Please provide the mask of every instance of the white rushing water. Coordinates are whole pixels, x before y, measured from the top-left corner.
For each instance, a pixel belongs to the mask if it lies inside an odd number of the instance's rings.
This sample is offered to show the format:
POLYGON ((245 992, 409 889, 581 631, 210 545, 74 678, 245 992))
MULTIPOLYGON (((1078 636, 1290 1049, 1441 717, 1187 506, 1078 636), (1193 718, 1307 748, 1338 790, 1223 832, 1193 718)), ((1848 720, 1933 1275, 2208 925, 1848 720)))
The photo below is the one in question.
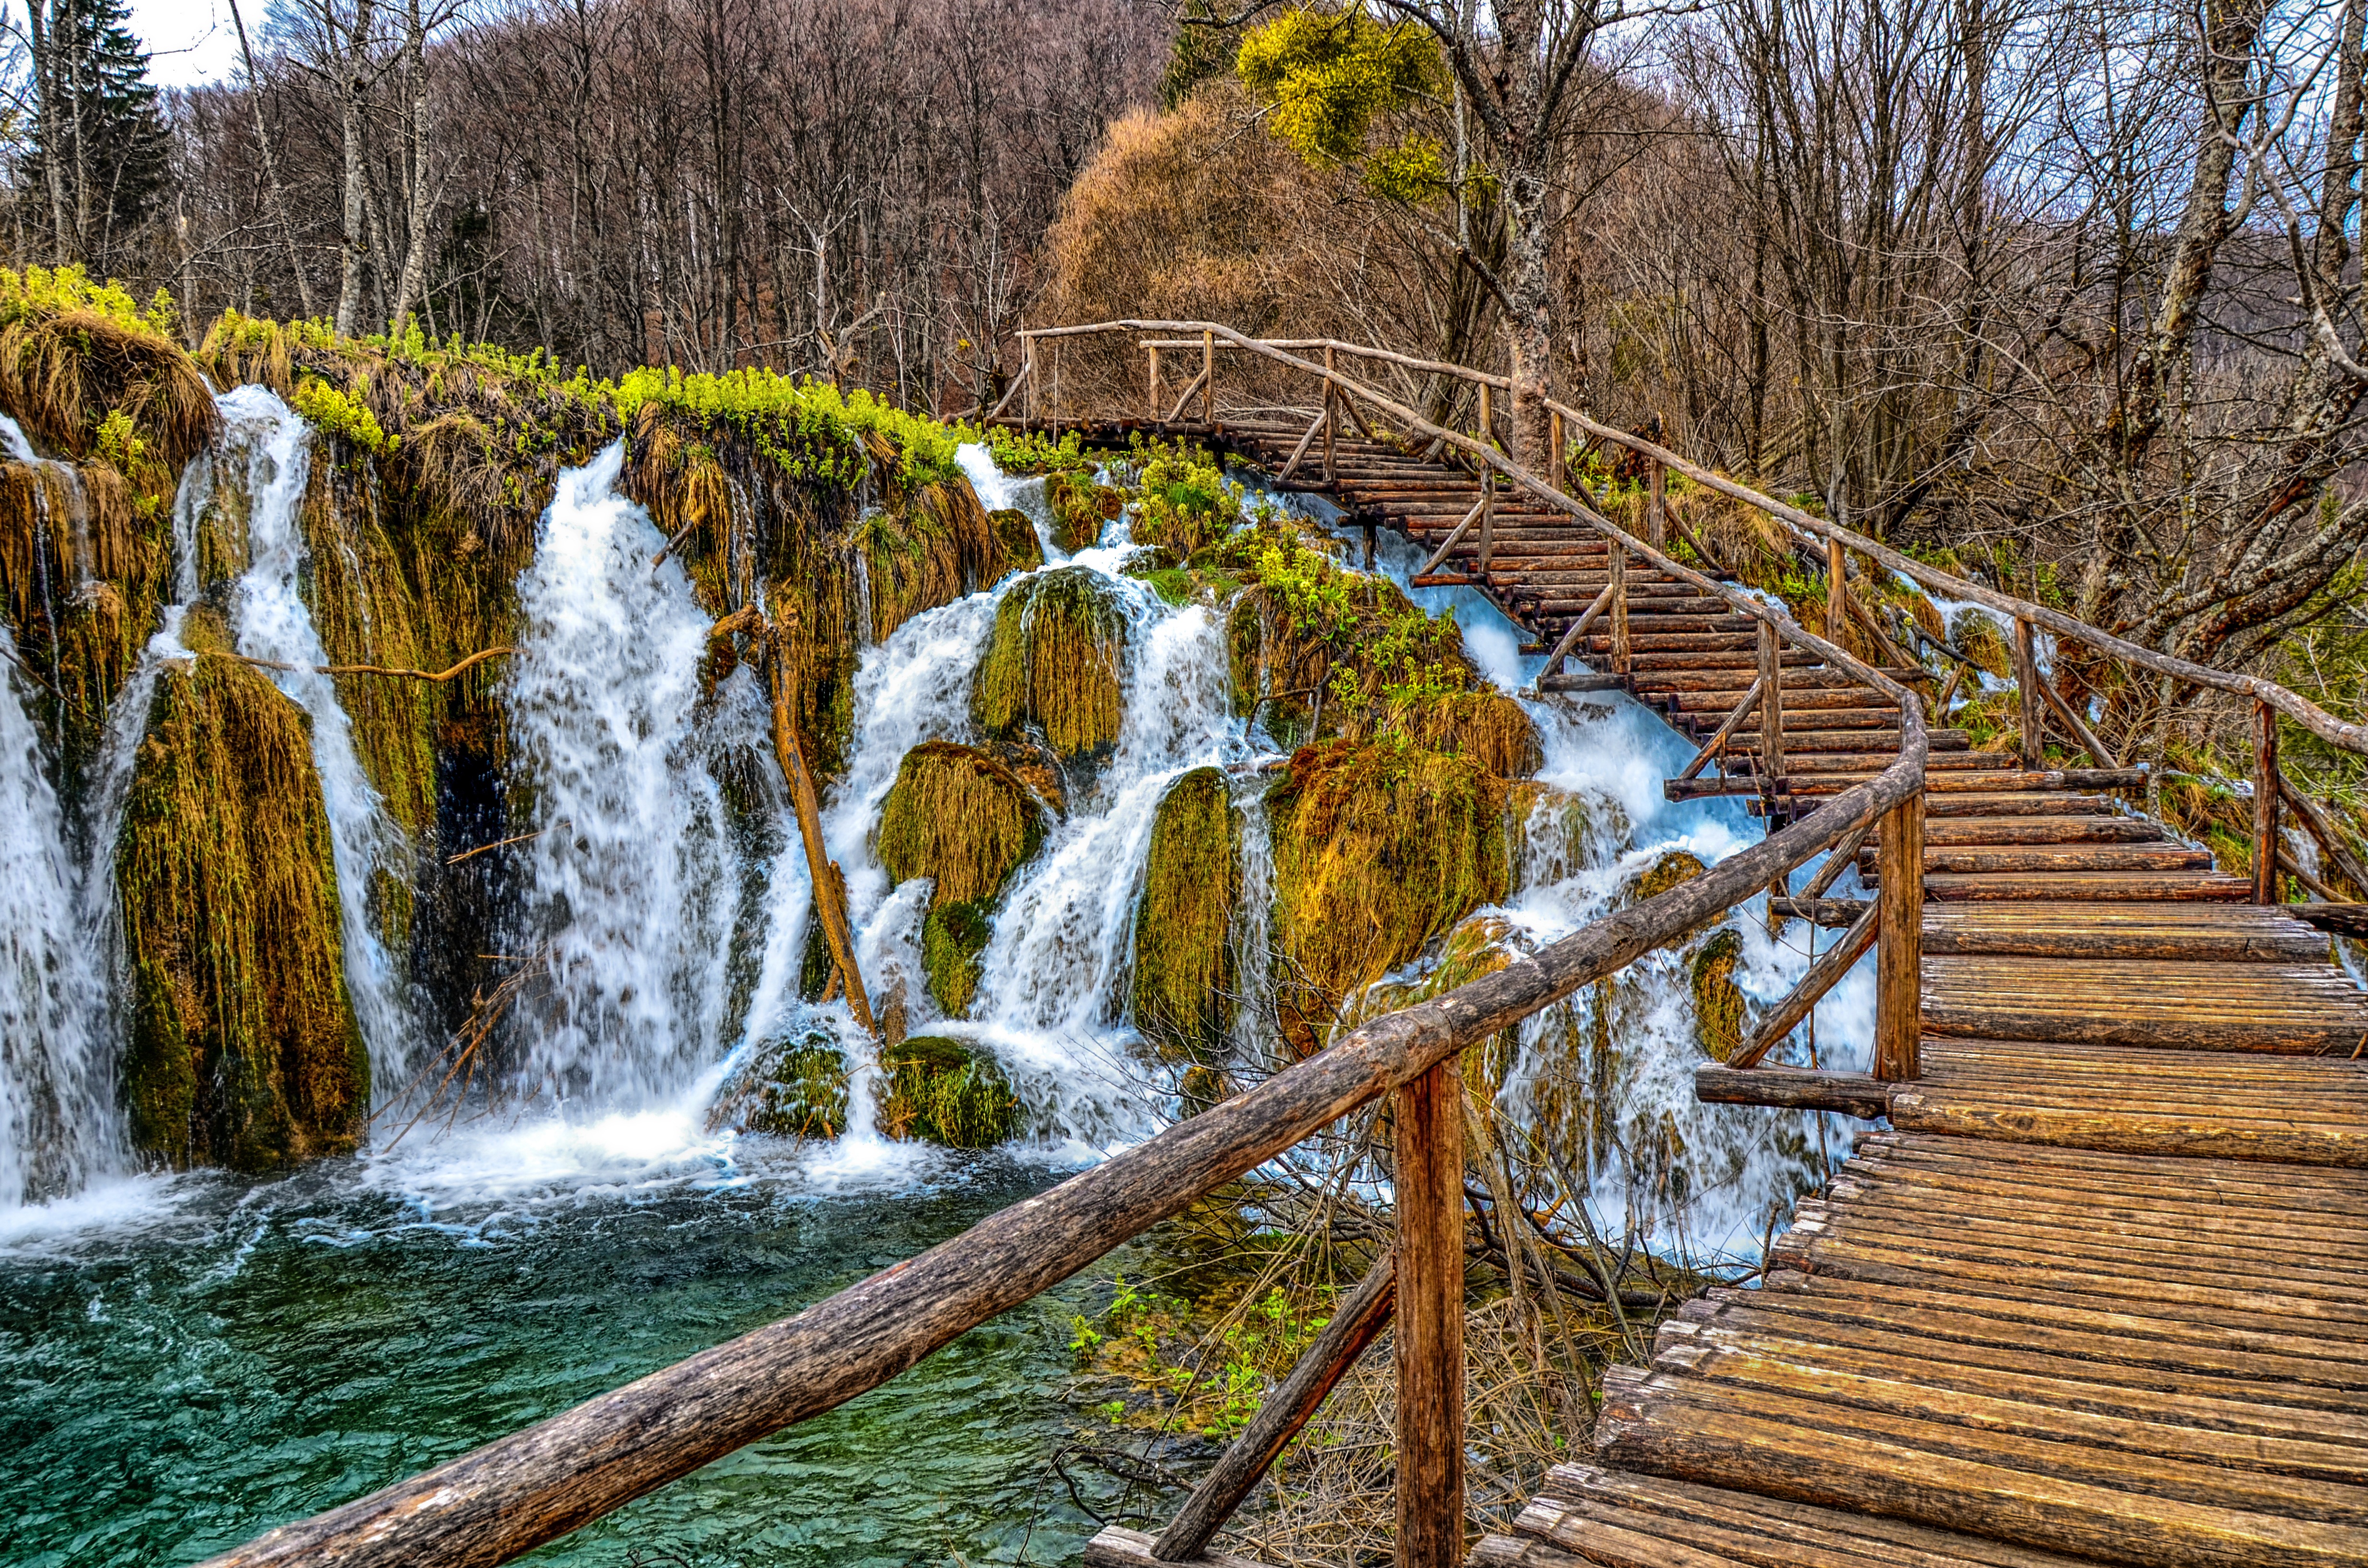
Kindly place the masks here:
POLYGON ((320 668, 330 663, 302 594, 302 577, 307 549, 301 511, 310 475, 312 432, 303 420, 268 389, 250 384, 217 400, 224 423, 221 460, 242 472, 247 508, 249 565, 233 591, 232 621, 238 653, 286 668, 268 668, 272 682, 308 717, 313 759, 322 788, 341 911, 341 940, 347 985, 376 1084, 401 1081, 414 1029, 400 968, 373 928, 368 899, 373 875, 382 871, 407 881, 411 873, 409 847, 362 767, 334 679, 320 668))

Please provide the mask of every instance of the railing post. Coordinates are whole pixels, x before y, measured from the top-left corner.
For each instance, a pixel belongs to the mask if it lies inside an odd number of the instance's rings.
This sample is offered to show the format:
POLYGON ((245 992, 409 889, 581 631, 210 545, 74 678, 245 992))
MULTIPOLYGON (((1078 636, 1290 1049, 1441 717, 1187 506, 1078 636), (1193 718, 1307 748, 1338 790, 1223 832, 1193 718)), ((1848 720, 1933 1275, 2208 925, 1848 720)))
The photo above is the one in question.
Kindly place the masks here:
POLYGON ((2018 687, 2021 737, 2020 749, 2025 768, 2034 772, 2044 768, 2044 704, 2040 689, 2034 631, 2029 619, 2018 616, 2015 630, 2014 661, 2018 687))
POLYGON ((1762 760, 1765 773, 1771 781, 1782 778, 1784 771, 1784 748, 1782 681, 1782 650, 1774 625, 1764 620, 1758 622, 1758 662, 1762 691, 1759 713, 1762 760))
POLYGON ((1649 461, 1649 490, 1646 519, 1648 541, 1657 549, 1666 549, 1668 528, 1666 506, 1666 471, 1662 462, 1656 459, 1649 461))
POLYGON ((1149 365, 1148 375, 1148 400, 1147 419, 1154 425, 1160 423, 1162 415, 1160 396, 1161 388, 1160 348, 1155 344, 1147 347, 1149 365))
MULTIPOLYGON (((1338 395, 1334 378, 1337 374, 1336 351, 1327 342, 1325 351, 1326 380, 1324 396, 1323 460, 1323 479, 1327 485, 1336 480, 1335 449, 1337 418, 1338 395)), ((1370 570, 1372 535, 1370 528, 1367 532, 1368 545, 1367 565, 1370 570)))
POLYGON ((1203 425, 1211 426, 1214 426, 1214 364, 1213 332, 1204 330, 1202 334, 1203 343, 1203 380, 1202 390, 1203 425))
POLYGON ((1492 387, 1485 381, 1478 385, 1479 411, 1476 435, 1483 445, 1494 444, 1492 387))
POLYGON ((1458 1058, 1452 1056, 1395 1091, 1395 1194, 1399 1239, 1395 1351, 1397 1391, 1397 1568, 1458 1568, 1463 1554, 1464 1364, 1463 1336, 1463 1110, 1458 1058))
POLYGON ((2279 902, 2276 874, 2276 858, 2280 837, 2280 795, 2275 711, 2268 702, 2256 696, 2254 718, 2255 764, 2253 785, 2253 813, 2254 903, 2273 904, 2279 902))
MULTIPOLYGON (((1493 504, 1496 486, 1496 470, 1484 464, 1481 475, 1481 514, 1479 521, 1478 574, 1485 585, 1493 552, 1493 504)), ((1480 427, 1479 436, 1484 446, 1494 445, 1492 387, 1485 381, 1479 384, 1480 427)))
POLYGON ((1563 416, 1559 410, 1551 410, 1549 415, 1549 438, 1550 448, 1547 474, 1549 486, 1558 491, 1567 491, 1565 438, 1563 416))
POLYGON ((1828 641, 1839 642, 1847 613, 1846 590, 1846 557, 1843 544, 1838 537, 1829 536, 1827 540, 1827 562, 1828 581, 1824 634, 1828 641))
POLYGON ((1913 1080, 1920 1075, 1920 950, 1924 799, 1919 789, 1889 812, 1882 820, 1878 841, 1877 981, 1874 1077, 1888 1082, 1913 1080))
POLYGON ((1615 539, 1609 543, 1610 636, 1610 658, 1612 675, 1626 676, 1629 672, 1631 656, 1626 585, 1626 551, 1623 544, 1615 539))
POLYGON ((1031 426, 1035 418, 1036 402, 1036 379, 1034 373, 1035 353, 1035 342, 1032 335, 1023 332, 1021 338, 1023 356, 1023 422, 1031 426))

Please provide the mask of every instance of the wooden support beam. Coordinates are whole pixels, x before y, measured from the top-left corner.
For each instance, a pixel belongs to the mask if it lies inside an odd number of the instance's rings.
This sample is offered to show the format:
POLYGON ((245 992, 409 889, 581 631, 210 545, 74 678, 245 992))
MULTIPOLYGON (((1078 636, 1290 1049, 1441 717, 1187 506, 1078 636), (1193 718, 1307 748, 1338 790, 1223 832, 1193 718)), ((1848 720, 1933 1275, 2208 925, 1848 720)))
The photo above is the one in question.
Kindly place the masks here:
POLYGON ((1292 450, 1286 463, 1277 476, 1277 483, 1288 483, 1307 453, 1315 437, 1328 423, 1328 410, 1318 414, 1304 434, 1292 450))
POLYGON ((2257 697, 2254 705, 2255 767, 2253 783, 2254 903, 2277 904, 2276 858, 2279 836, 2280 772, 2277 760, 2277 736, 2275 710, 2257 697))
POLYGON ((1713 1063, 1696 1068, 1695 1092, 1698 1101, 1831 1111, 1867 1119, 1882 1119, 1889 1113, 1889 1085, 1867 1074, 1827 1072, 1783 1066, 1763 1066, 1744 1070, 1713 1063))
POLYGON ((2119 759, 2094 733, 2086 720, 2044 675, 2036 675, 2034 662, 2034 677, 2041 695, 2089 756, 2094 765, 2106 767, 2121 767, 2119 759))
POLYGON ((1879 903, 1872 903, 1834 947, 1817 958, 1791 993, 1763 1017, 1745 1044, 1729 1058, 1725 1065, 1736 1071, 1754 1067, 1772 1048, 1782 1041, 1812 1010, 1815 1005, 1875 943, 1882 913, 1879 903))
POLYGON ((1198 1557, 1328 1394, 1390 1321, 1395 1299, 1395 1253, 1384 1252, 1347 1298, 1338 1302, 1328 1324, 1197 1488, 1151 1549, 1152 1558, 1163 1562, 1183 1562, 1198 1557))
MULTIPOLYGON (((1019 394, 1030 381, 1032 369, 1032 358, 1024 358, 1020 372, 1008 386, 1002 397, 984 417, 986 422, 1000 417, 1014 397, 1019 394)), ((1029 353, 1029 340, 1023 338, 1023 354, 1029 353)))
MULTIPOLYGON (((1328 342, 1324 350, 1326 377, 1324 399, 1323 477, 1326 484, 1335 481, 1336 473, 1337 410, 1338 403, 1336 349, 1328 342)), ((1372 565, 1372 533, 1370 524, 1367 528, 1366 567, 1369 572, 1372 565)))
POLYGON ((1758 623, 1759 684, 1762 689, 1760 734, 1763 771, 1770 779, 1782 779, 1784 774, 1784 737, 1782 676, 1782 652, 1775 626, 1766 620, 1758 623))
POLYGON ((1876 824, 1870 822, 1853 830, 1839 842, 1801 894, 1804 899, 1815 901, 1819 899, 1843 870, 1855 863, 1866 840, 1875 831, 1876 824))
POLYGON ((1026 388, 1022 407, 1022 417, 1032 422, 1036 416, 1035 377, 1035 341, 1032 335, 1023 334, 1021 339, 1023 349, 1023 361, 1021 383, 1026 388))
POLYGON ((1920 1076, 1920 953, 1923 894, 1923 795, 1911 794, 1882 817, 1877 850, 1879 887, 1873 907, 1878 912, 1882 940, 1877 960, 1877 993, 1874 1040, 1874 1076, 1888 1082, 1909 1081, 1920 1076))
POLYGON ((1429 575, 1444 561, 1469 528, 1485 515, 1488 497, 1484 494, 1474 504, 1438 549, 1412 576, 1418 577, 1429 575))
POLYGON ((2319 845, 2324 858, 2364 893, 2368 895, 2368 868, 2355 853, 2317 802, 2295 788, 2280 771, 2279 779, 2281 801, 2294 811, 2319 845))
POLYGON ((1827 538, 1827 586, 1825 633, 1829 640, 1837 640, 1847 614, 1846 554, 1842 541, 1838 538, 1827 538))
POLYGON ((2018 748, 2027 769, 2037 770, 2044 768, 2044 705, 2039 690, 2041 680, 2037 665, 2034 631, 2030 620, 2018 617, 2016 621, 2013 649, 2013 661, 2017 681, 2021 734, 2018 748))
POLYGON ((1464 1354, 1463 1341, 1464 1239, 1463 1084, 1458 1059, 1451 1055, 1395 1092, 1395 1179, 1398 1236, 1396 1368, 1397 1402, 1396 1568, 1459 1568, 1463 1553, 1464 1354))
POLYGON ((1823 928, 1846 930, 1854 925, 1871 905, 1871 900, 1833 898, 1803 895, 1778 898, 1771 901, 1773 913, 1781 917, 1805 919, 1823 928))
POLYGON ((1556 490, 1566 490, 1567 458, 1563 416, 1559 411, 1551 411, 1549 416, 1549 459, 1546 478, 1548 485, 1556 490))
POLYGON ((1652 460, 1648 465, 1649 488, 1646 518, 1646 540, 1656 549, 1665 549, 1668 542, 1668 516, 1666 494, 1666 469, 1658 460, 1652 460))
POLYGON ((1160 395, 1160 348, 1155 344, 1146 347, 1148 364, 1146 418, 1154 422, 1157 422, 1161 407, 1160 395))
POLYGON ((1626 547, 1616 539, 1609 544, 1610 640, 1610 658, 1613 673, 1624 676, 1631 673, 1631 644, 1628 598, 1626 591, 1626 547))
POLYGON ((1743 698, 1679 776, 1679 779, 1692 779, 1723 749, 1731 734, 1759 703, 1763 687, 1756 677, 1746 690, 1743 698))
POLYGON ((1592 624, 1608 608, 1613 597, 1613 586, 1608 583, 1588 607, 1565 631, 1549 653, 1541 674, 1541 682, 1556 674, 1567 655, 1592 624))
POLYGON ((1172 425, 1178 423, 1196 392, 1208 383, 1210 373, 1206 368, 1185 388, 1162 424, 1172 425))
POLYGON ((1495 507, 1496 472, 1492 468, 1483 473, 1479 521, 1478 571, 1484 578, 1489 568, 1493 553, 1493 528, 1495 507))

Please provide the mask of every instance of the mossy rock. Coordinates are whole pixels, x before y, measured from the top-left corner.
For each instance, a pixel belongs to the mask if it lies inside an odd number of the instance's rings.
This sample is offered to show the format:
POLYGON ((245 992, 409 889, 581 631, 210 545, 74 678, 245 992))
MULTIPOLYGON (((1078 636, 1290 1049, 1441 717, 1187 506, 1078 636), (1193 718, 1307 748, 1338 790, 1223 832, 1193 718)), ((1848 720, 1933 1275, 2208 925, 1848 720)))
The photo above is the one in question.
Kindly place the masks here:
POLYGON ((1012 739, 1031 729, 1069 765, 1099 766, 1116 747, 1122 717, 1122 682, 1127 627, 1125 615, 1097 573, 1076 566, 1040 574, 1011 589, 999 605, 988 647, 974 680, 973 714, 985 733, 995 739, 1012 739))
POLYGON ((1185 773, 1167 788, 1157 807, 1134 924, 1132 1001, 1135 1027, 1167 1059, 1183 1062, 1212 1062, 1221 1051, 1232 1022, 1233 960, 1228 937, 1239 891, 1238 829, 1224 774, 1213 766, 1185 773))
MULTIPOLYGON (((1507 967, 1526 950, 1512 922, 1500 915, 1483 912, 1466 917, 1446 935, 1419 973, 1409 979, 1386 979, 1369 986, 1348 1011, 1344 1022, 1361 1023, 1435 998, 1507 967)), ((1467 1084, 1485 1102, 1500 1090, 1520 1051, 1518 1028, 1500 1031, 1477 1049, 1464 1051, 1461 1059, 1467 1084)))
POLYGON ((1684 850, 1672 850, 1664 853, 1625 886, 1621 903, 1624 906, 1642 903, 1704 874, 1705 867, 1697 857, 1684 850))
POLYGON ((1125 499, 1118 490, 1095 483, 1089 476, 1073 472, 1053 473, 1046 482, 1046 496, 1053 519, 1053 546, 1064 553, 1069 554, 1099 545, 1106 523, 1121 516, 1125 499))
POLYGON ((1274 937, 1283 975, 1278 1003, 1286 1039, 1303 1054, 1319 1047, 1344 999, 1406 963, 1476 907, 1502 900, 1509 885, 1503 824, 1505 784, 1473 761, 1386 741, 1361 745, 1340 741, 1301 751, 1269 797, 1275 874, 1274 937))
POLYGON ((354 1148, 369 1102, 370 1067, 342 974, 341 921, 327 823, 303 715, 258 671, 221 655, 228 634, 210 610, 197 609, 184 625, 185 641, 204 656, 162 673, 135 764, 116 861, 131 986, 131 1028, 121 1075, 135 1144, 179 1168, 211 1164, 259 1171, 354 1148))
POLYGON ((1040 801, 1053 816, 1064 818, 1067 813, 1067 781, 1062 770, 1059 756, 1045 746, 1024 734, 1017 739, 991 742, 982 749, 1007 767, 1033 792, 1040 801))
POLYGON ((2009 678, 2012 669, 2012 651, 1998 622, 1985 610, 1970 606, 1961 608, 1948 625, 1948 640, 1982 671, 1997 678, 2009 678))
POLYGON ((1743 952, 1741 933, 1730 926, 1720 929, 1697 947, 1689 962, 1697 1042, 1713 1061, 1725 1062, 1740 1046, 1747 1002, 1733 977, 1743 952))
POLYGON ((746 1065, 727 1080, 710 1112, 707 1125, 712 1131, 729 1127, 744 1132, 787 1138, 828 1139, 837 1138, 848 1126, 849 1073, 842 1051, 832 1038, 820 1030, 760 1042, 746 1065))
POLYGON ((1040 569, 1045 562, 1042 543, 1033 520, 1023 511, 1014 508, 998 508, 987 514, 1004 559, 1013 570, 1030 571, 1040 569))
POLYGON ((1011 873, 1035 853, 1043 837, 1046 812, 1034 791, 1009 766, 980 751, 951 742, 928 742, 907 752, 883 806, 878 838, 879 858, 894 883, 923 876, 935 881, 930 907, 924 923, 923 944, 932 995, 950 1017, 963 1017, 975 993, 979 959, 991 931, 992 912, 1011 873))
POLYGON ((1505 825, 1513 892, 1562 881, 1599 863, 1602 852, 1626 839, 1632 828, 1624 810, 1610 798, 1588 796, 1533 780, 1515 780, 1507 785, 1505 825))
POLYGON ((1535 725, 1520 703, 1495 687, 1429 697, 1395 709, 1393 727, 1418 746, 1470 757, 1491 773, 1505 778, 1527 778, 1543 766, 1543 746, 1535 725))
POLYGON ((1019 1108, 1008 1077, 988 1051, 937 1035, 910 1038, 883 1051, 882 1062, 890 1089, 879 1115, 882 1132, 902 1141, 924 1141, 959 1149, 985 1149, 1008 1140, 1019 1129, 1019 1108))

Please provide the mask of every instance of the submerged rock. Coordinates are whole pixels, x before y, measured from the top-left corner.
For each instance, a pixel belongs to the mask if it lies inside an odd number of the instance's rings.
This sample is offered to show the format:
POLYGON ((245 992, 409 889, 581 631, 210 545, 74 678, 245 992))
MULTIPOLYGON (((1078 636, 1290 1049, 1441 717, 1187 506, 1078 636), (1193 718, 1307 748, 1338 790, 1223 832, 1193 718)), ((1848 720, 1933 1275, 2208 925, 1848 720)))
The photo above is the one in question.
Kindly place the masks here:
POLYGON ((1689 961, 1696 1038, 1704 1051, 1715 1061, 1725 1062, 1741 1046, 1746 1001, 1733 977, 1742 954, 1742 935, 1730 926, 1715 932, 1695 949, 1689 961))
POLYGON ((132 997, 122 1085, 137 1147, 178 1167, 214 1163, 256 1171, 354 1147, 370 1097, 370 1066, 346 988, 330 834, 303 714, 260 672, 226 656, 228 636, 212 612, 197 609, 184 625, 184 642, 203 655, 160 675, 128 798, 117 857, 132 997))
POLYGON ((1036 852, 1043 837, 1045 811, 1032 790, 1010 767, 980 751, 951 742, 928 742, 906 753, 882 808, 877 852, 894 883, 923 876, 934 879, 931 904, 923 927, 923 949, 931 994, 949 1017, 964 1017, 973 997, 995 906, 1011 872, 1036 852))
POLYGON ((709 1131, 732 1129, 744 1132, 790 1138, 831 1139, 840 1135, 848 1126, 849 1074, 844 1055, 835 1039, 825 1031, 815 1029, 763 1042, 754 1049, 747 1062, 724 1084, 708 1115, 709 1131))
POLYGON ((1503 899, 1509 883, 1503 823, 1506 785, 1469 758, 1448 756, 1388 741, 1363 745, 1339 742, 1302 751, 1269 799, 1275 872, 1274 937, 1282 972, 1277 1004, 1286 1039, 1302 1055, 1320 1046, 1344 998, 1410 960, 1473 909, 1503 899))
POLYGON ((883 1051, 882 1062, 890 1089, 879 1114, 882 1133, 904 1141, 924 1141, 963 1149, 988 1148, 1009 1139, 1019 1128, 1019 1106, 1007 1076, 986 1051, 939 1035, 909 1038, 883 1051))
POLYGON ((998 605, 994 630, 973 685, 973 715, 990 738, 1011 739, 1032 728, 1068 765, 1098 766, 1114 751, 1121 729, 1127 621, 1105 580, 1087 567, 1071 567, 1041 574, 1014 587, 998 605))
POLYGON ((1187 772, 1169 786, 1158 805, 1134 917, 1133 1011, 1136 1028, 1170 1061, 1207 1062, 1220 1051, 1232 1021, 1233 961, 1228 937, 1239 891, 1238 831, 1224 774, 1213 766, 1187 772))

